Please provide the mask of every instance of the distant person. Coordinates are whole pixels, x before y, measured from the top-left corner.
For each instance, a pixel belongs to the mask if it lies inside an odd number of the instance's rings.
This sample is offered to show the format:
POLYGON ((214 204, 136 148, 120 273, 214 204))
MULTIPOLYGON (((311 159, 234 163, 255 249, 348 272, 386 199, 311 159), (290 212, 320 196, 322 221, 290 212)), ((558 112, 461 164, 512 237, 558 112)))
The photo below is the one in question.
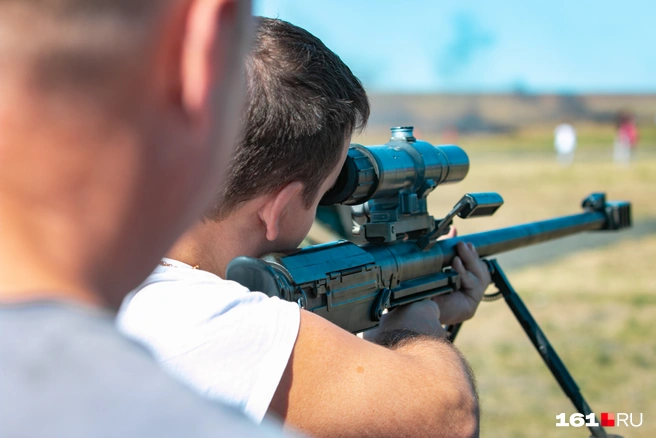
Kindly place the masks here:
POLYGON ((556 126, 554 133, 554 144, 557 154, 558 162, 563 165, 571 165, 573 161, 575 152, 577 145, 577 138, 575 129, 569 123, 563 123, 556 126))
POLYGON ((202 213, 226 167, 236 131, 242 62, 250 1, 228 0, 0 0, 0 170, 0 437, 237 437, 280 436, 264 427, 255 426, 242 415, 202 398, 164 374, 145 350, 120 335, 114 327, 114 313, 127 291, 137 286, 186 227, 202 213))
POLYGON ((627 111, 623 111, 618 114, 616 126, 616 136, 614 146, 614 163, 627 166, 632 160, 637 147, 638 137, 638 133, 633 114, 627 111))
MULTIPOLYGON (((459 136, 459 132, 457 126, 453 125, 449 125, 451 126, 446 127, 442 133, 441 138, 441 142, 450 144, 454 144, 458 142, 459 136)), ((415 137, 420 138, 419 135, 415 137)))

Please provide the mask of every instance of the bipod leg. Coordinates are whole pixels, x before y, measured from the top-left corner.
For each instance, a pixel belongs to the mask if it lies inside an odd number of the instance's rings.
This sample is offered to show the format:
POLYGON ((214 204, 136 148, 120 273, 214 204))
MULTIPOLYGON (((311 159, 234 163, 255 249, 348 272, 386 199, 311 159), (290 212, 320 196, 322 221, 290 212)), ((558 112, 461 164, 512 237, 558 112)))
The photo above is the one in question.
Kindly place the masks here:
MULTIPOLYGON (((492 281, 497 287, 515 316, 558 383, 567 396, 571 400, 578 412, 586 416, 593 412, 583 397, 576 383, 523 302, 510 283, 496 260, 488 260, 492 281)), ((606 438, 614 435, 607 435, 602 426, 588 426, 593 438, 606 438)))
POLYGON ((454 324, 448 325, 444 327, 446 332, 447 332, 447 339, 452 343, 454 342, 457 335, 462 325, 462 322, 454 324))

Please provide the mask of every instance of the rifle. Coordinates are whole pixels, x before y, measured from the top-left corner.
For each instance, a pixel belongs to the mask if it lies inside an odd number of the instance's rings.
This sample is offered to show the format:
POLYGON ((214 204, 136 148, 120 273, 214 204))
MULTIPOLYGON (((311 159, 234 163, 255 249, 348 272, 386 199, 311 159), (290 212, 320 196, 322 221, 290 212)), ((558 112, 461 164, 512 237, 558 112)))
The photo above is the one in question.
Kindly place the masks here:
MULTIPOLYGON (((226 277, 254 290, 297 303, 302 308, 317 314, 354 334, 377 326, 385 311, 412 302, 460 290, 460 277, 450 268, 457 243, 463 241, 473 243, 480 258, 585 231, 614 231, 632 226, 630 202, 607 202, 604 193, 594 193, 583 200, 581 213, 443 240, 437 239, 446 233, 456 215, 462 218, 491 215, 504 203, 501 195, 491 192, 466 194, 443 219, 436 220, 428 214, 426 198, 438 185, 458 182, 465 178, 469 169, 469 158, 462 149, 454 145, 435 146, 415 139, 411 127, 392 128, 392 138, 387 144, 376 146, 351 145, 346 161, 336 183, 321 201, 322 205, 344 204, 353 206, 354 234, 362 234, 368 243, 360 245, 344 240, 307 247, 288 254, 271 254, 262 258, 238 257, 227 266, 226 277)), ((513 288, 496 260, 485 260, 498 292, 484 296, 485 300, 504 298, 561 387, 582 415, 593 414, 570 374, 513 288)), ((601 426, 588 426, 594 437, 609 437, 601 426)), ((446 328, 453 343, 460 328, 459 324, 446 328)))

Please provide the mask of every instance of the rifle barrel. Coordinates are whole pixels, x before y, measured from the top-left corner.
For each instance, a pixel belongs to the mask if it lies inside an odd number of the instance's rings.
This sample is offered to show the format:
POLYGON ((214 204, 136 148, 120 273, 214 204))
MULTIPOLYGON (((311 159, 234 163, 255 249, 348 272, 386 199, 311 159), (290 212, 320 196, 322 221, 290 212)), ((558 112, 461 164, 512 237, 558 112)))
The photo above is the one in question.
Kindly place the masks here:
POLYGON ((464 236, 443 240, 436 243, 441 248, 443 255, 443 266, 450 266, 455 255, 455 246, 460 241, 473 243, 480 257, 486 257, 492 255, 578 233, 584 231, 599 230, 603 228, 607 220, 606 215, 599 211, 591 211, 547 220, 530 223, 494 230, 471 234, 464 236))

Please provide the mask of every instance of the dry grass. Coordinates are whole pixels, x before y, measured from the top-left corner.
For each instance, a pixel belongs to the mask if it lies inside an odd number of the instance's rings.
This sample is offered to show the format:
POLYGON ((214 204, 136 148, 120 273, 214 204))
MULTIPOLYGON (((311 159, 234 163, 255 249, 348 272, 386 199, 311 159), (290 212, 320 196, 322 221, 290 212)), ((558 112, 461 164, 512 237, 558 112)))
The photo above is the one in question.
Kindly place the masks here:
MULTIPOLYGON (((656 437, 656 311, 656 278, 653 274, 656 261, 656 228, 655 233, 639 239, 625 240, 606 248, 576 253, 543 266, 534 266, 509 273, 509 277, 573 375, 591 407, 598 412, 642 412, 646 417, 641 429, 617 428, 609 431, 628 437, 656 437)), ((656 159, 646 153, 629 168, 616 167, 606 159, 580 160, 570 167, 561 167, 550 154, 525 155, 495 154, 474 151, 469 153, 472 161, 469 175, 464 182, 436 189, 429 202, 430 211, 436 216, 444 215, 465 191, 497 191, 505 198, 505 205, 492 217, 455 222, 461 235, 579 212, 581 199, 590 192, 603 191, 611 199, 632 201, 634 222, 656 220, 656 159)), ((482 304, 475 319, 464 325, 457 343, 470 360, 478 378, 483 410, 482 437, 588 437, 584 428, 555 428, 556 414, 574 412, 573 406, 560 389, 503 301, 482 304)))
MULTIPOLYGON (((572 373, 588 402, 595 411, 645 413, 644 425, 639 429, 613 431, 628 437, 656 437, 656 312, 656 278, 653 274, 656 261, 656 233, 637 240, 625 240, 607 248, 577 253, 543 266, 536 266, 509 273, 510 279, 572 373)), ((465 191, 497 191, 505 198, 505 205, 492 217, 456 222, 460 235, 578 212, 581 199, 593 191, 605 191, 610 199, 631 200, 635 221, 656 220, 656 159, 644 158, 628 168, 618 168, 608 161, 590 161, 563 168, 551 159, 499 157, 477 160, 474 153, 469 175, 464 182, 436 189, 430 200, 430 211, 437 216, 445 213, 465 191)), ((584 437, 588 431, 577 428, 555 428, 555 416, 562 412, 573 414, 575 409, 559 388, 505 304, 501 302, 482 304, 475 319, 464 325, 457 343, 470 360, 478 378, 483 410, 482 425, 484 437, 584 437)))
MULTIPOLYGON (((656 344, 653 337, 656 332, 656 279, 652 274, 656 252, 656 235, 637 241, 627 241, 605 249, 578 253, 545 266, 538 266, 510 273, 509 278, 539 323, 577 382, 589 404, 595 411, 644 413, 645 421, 641 429, 615 430, 627 437, 656 437, 656 344)), ((583 437, 587 432, 578 428, 555 428, 555 416, 562 412, 570 414, 575 410, 553 379, 503 301, 483 303, 475 319, 465 324, 456 343, 470 360, 478 378, 483 412, 482 421, 483 437, 583 437)))

